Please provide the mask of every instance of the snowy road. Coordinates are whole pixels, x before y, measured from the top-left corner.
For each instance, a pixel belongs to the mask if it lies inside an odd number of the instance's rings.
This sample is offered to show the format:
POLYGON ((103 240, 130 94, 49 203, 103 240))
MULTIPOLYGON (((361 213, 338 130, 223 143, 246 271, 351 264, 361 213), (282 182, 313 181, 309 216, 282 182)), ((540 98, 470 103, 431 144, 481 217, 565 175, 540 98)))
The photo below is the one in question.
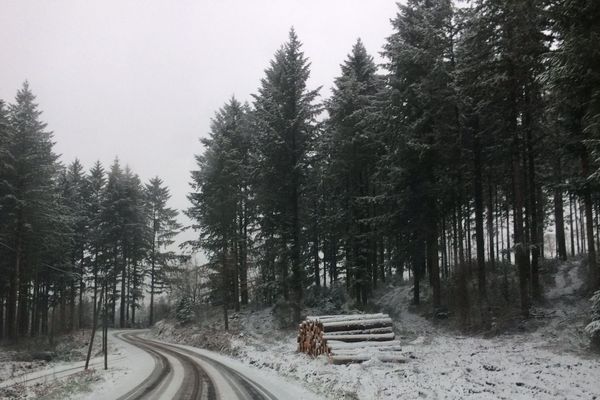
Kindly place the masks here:
POLYGON ((119 397, 120 400, 153 399, 166 399, 170 398, 183 399, 232 400, 253 399, 257 400, 298 399, 318 399, 315 395, 297 386, 272 375, 267 375, 262 371, 255 371, 235 361, 217 354, 192 347, 170 344, 145 338, 138 332, 120 332, 117 337, 130 345, 135 346, 147 353, 154 359, 154 367, 150 374, 125 394, 119 397))

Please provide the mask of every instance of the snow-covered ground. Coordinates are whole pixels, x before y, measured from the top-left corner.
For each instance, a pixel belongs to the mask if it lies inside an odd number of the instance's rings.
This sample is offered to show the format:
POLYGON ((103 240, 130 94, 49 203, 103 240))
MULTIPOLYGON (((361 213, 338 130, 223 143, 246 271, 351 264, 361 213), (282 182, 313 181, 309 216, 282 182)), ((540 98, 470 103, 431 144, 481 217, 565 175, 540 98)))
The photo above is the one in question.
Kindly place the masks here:
MULTIPOLYGON (((398 364, 371 361, 360 364, 330 365, 325 356, 314 359, 296 352, 296 331, 279 330, 271 309, 247 310, 231 315, 232 335, 220 331, 218 314, 203 319, 204 328, 176 328, 170 323, 160 321, 153 333, 163 340, 189 344, 223 352, 235 358, 238 362, 222 357, 229 365, 236 365, 258 380, 269 382, 277 376, 282 376, 325 398, 373 400, 378 399, 591 399, 600 398, 600 357, 588 351, 588 340, 583 331, 589 312, 589 303, 581 293, 584 283, 582 267, 579 262, 571 261, 559 266, 545 293, 546 305, 534 310, 535 318, 523 322, 517 332, 490 337, 460 335, 444 326, 439 326, 409 310, 411 294, 409 286, 388 287, 378 301, 383 308, 395 308, 395 330, 402 343, 406 362, 398 364)), ((103 371, 100 359, 94 359, 94 374, 71 377, 72 386, 57 390, 58 396, 46 398, 97 399, 115 398, 125 393, 151 373, 155 362, 147 353, 116 338, 110 333, 110 371, 103 371)), ((41 381, 47 384, 72 368, 81 369, 81 363, 55 363, 40 370, 3 381, 0 387, 15 384, 32 388, 41 381)), ((312 397, 311 393, 295 391, 299 399, 312 397)), ((26 390, 19 393, 35 394, 34 390, 26 390)))
MULTIPOLYGON (((0 381, 0 398, 23 399, 36 398, 40 397, 50 399, 86 399, 95 400, 114 399, 124 394, 139 383, 152 371, 154 364, 152 357, 145 352, 116 338, 117 331, 110 331, 108 339, 109 345, 108 370, 103 370, 103 357, 95 357, 91 359, 89 371, 84 372, 84 361, 75 361, 71 362, 63 361, 42 364, 39 368, 31 368, 24 372, 0 381)), ((7 361, 6 365, 15 365, 7 361)))
MULTIPOLYGON (((296 332, 277 330, 270 310, 246 311, 233 316, 236 333, 224 348, 242 362, 263 370, 274 371, 303 383, 308 388, 330 399, 410 399, 417 398, 440 399, 587 399, 600 398, 600 359, 587 351, 588 340, 583 331, 585 316, 589 311, 589 303, 578 295, 583 283, 579 262, 569 262, 559 267, 554 286, 547 291, 548 306, 535 310, 537 316, 522 333, 512 333, 489 338, 460 335, 434 325, 429 321, 409 311, 410 287, 390 288, 382 301, 388 304, 396 304, 398 308, 395 330, 404 342, 403 351, 409 361, 401 364, 388 364, 375 361, 348 365, 330 365, 325 357, 313 359, 296 351, 296 332)), ((191 336, 164 323, 159 328, 164 339, 184 341, 191 336)))

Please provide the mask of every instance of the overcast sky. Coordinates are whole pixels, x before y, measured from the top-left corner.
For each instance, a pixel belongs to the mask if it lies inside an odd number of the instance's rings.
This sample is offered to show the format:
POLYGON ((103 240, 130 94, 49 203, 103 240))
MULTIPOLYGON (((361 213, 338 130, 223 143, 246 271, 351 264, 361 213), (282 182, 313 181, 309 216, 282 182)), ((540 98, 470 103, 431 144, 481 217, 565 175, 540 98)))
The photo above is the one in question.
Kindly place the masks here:
MULTIPOLYGON (((87 168, 97 159, 108 167, 116 155, 144 180, 159 175, 172 192, 171 206, 180 209, 188 208, 189 172, 194 166, 194 155, 202 151, 198 138, 207 134, 211 116, 231 96, 250 101, 273 54, 287 38, 290 27, 294 27, 312 64, 311 87, 323 86, 321 97, 327 97, 334 77, 339 74, 339 66, 359 36, 368 50, 380 62, 379 52, 385 40, 392 32, 389 20, 396 15, 396 2, 388 0, 286 0, 106 1, 48 1, 0 0, 0 98, 10 103, 23 81, 28 80, 56 142, 56 149, 65 164, 78 157, 87 168)), ((189 233, 181 236, 180 240, 191 237, 189 233)))

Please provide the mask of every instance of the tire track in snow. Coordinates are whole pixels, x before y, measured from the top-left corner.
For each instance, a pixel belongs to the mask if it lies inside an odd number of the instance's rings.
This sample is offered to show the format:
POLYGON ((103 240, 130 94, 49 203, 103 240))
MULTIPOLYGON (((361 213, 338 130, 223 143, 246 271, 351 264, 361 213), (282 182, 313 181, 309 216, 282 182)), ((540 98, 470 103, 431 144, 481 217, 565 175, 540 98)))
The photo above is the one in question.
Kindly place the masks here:
POLYGON ((173 398, 180 399, 207 400, 286 400, 276 396, 263 385, 231 367, 214 359, 195 352, 165 343, 139 337, 139 333, 133 334, 123 334, 122 339, 135 346, 151 354, 157 361, 155 369, 151 375, 129 393, 118 400, 134 400, 151 397, 163 386, 162 382, 170 372, 171 366, 165 356, 166 354, 178 360, 183 366, 185 375, 181 386, 173 398))

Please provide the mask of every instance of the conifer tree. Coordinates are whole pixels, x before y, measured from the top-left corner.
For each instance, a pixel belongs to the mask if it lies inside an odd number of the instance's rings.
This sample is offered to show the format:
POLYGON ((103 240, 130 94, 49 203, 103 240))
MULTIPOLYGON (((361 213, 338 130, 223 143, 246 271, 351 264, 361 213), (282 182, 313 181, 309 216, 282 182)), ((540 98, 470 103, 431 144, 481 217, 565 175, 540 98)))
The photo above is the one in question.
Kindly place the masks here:
POLYGON ((372 230, 368 222, 371 215, 371 202, 367 200, 373 195, 375 169, 381 150, 369 119, 374 95, 382 89, 381 80, 376 74, 377 69, 373 60, 359 39, 353 47, 351 53, 341 67, 341 76, 336 78, 332 96, 325 104, 330 117, 328 123, 329 147, 331 152, 326 172, 330 180, 327 190, 336 197, 334 201, 337 206, 333 210, 334 224, 343 227, 339 237, 346 245, 346 277, 348 284, 352 283, 353 292, 359 303, 366 304, 371 288, 372 274, 375 269, 371 243, 372 239, 372 230))
POLYGON ((68 209, 71 218, 73 234, 71 238, 71 248, 70 263, 78 278, 71 280, 69 291, 70 294, 69 303, 70 314, 69 319, 69 327, 72 329, 83 326, 83 303, 85 266, 87 235, 89 224, 85 210, 86 201, 85 196, 86 182, 83 167, 78 159, 75 159, 68 167, 65 172, 64 193, 63 193, 65 205, 68 209), (78 320, 77 325, 75 321, 76 301, 77 293, 79 294, 78 320))
POLYGON ((223 307, 225 324, 227 328, 227 311, 231 301, 239 308, 239 287, 238 252, 240 240, 246 240, 244 229, 240 238, 239 219, 244 217, 240 212, 240 197, 247 196, 246 185, 248 180, 246 162, 247 155, 243 137, 248 134, 247 110, 233 97, 225 106, 218 111, 212 121, 209 137, 201 140, 205 148, 203 155, 196 155, 197 170, 192 171, 192 192, 188 196, 192 206, 186 213, 194 222, 193 228, 199 232, 199 239, 191 243, 194 247, 203 249, 208 253, 210 262, 217 273, 216 297, 223 307))
POLYGON ((97 309, 97 296, 103 285, 105 276, 106 248, 103 236, 105 227, 102 221, 102 209, 104 202, 106 179, 104 168, 98 160, 90 170, 86 180, 87 184, 85 189, 87 201, 85 205, 85 212, 89 225, 87 246, 91 277, 90 277, 93 289, 93 318, 96 319, 97 309))
POLYGON ((147 274, 150 280, 149 289, 150 298, 149 311, 149 325, 152 326, 154 322, 154 297, 164 292, 172 263, 176 258, 174 252, 167 249, 174 243, 173 237, 180 231, 181 227, 176 218, 178 214, 176 210, 169 208, 167 204, 171 196, 168 189, 160 178, 156 177, 150 180, 145 186, 145 204, 147 216, 148 229, 150 233, 150 242, 147 259, 148 264, 147 269, 147 274))
POLYGON ((253 117, 256 131, 257 155, 256 199, 259 212, 262 217, 260 224, 270 230, 275 250, 281 294, 285 300, 291 300, 295 310, 295 318, 299 319, 305 275, 304 266, 306 243, 303 233, 306 223, 306 203, 307 171, 310 153, 313 149, 316 130, 315 118, 319 110, 315 102, 319 90, 308 90, 307 83, 310 73, 310 64, 301 50, 301 44, 293 28, 289 34, 288 40, 275 54, 255 96, 253 117))
POLYGON ((590 178, 600 164, 594 162, 591 151, 597 152, 600 135, 600 96, 600 74, 597 66, 600 61, 600 53, 597 42, 600 37, 600 28, 597 21, 600 16, 600 4, 594 0, 576 1, 551 1, 552 19, 554 23, 552 27, 557 37, 557 49, 552 53, 549 86, 556 92, 557 100, 552 108, 560 117, 560 124, 569 134, 565 140, 571 151, 578 157, 580 166, 578 176, 574 177, 576 192, 582 196, 584 205, 588 260, 596 285, 600 288, 600 272, 598 268, 596 247, 595 243, 592 194, 598 187, 591 187, 595 182, 590 178))
POLYGON ((10 201, 5 203, 9 214, 8 228, 9 232, 8 244, 13 250, 12 264, 9 271, 10 285, 7 312, 7 330, 9 338, 16 340, 19 335, 26 335, 29 331, 29 293, 32 288, 31 283, 41 267, 40 263, 43 258, 44 240, 49 238, 54 227, 63 214, 53 213, 55 201, 54 180, 57 175, 57 156, 53 151, 52 134, 46 130, 46 125, 40 118, 41 112, 35 102, 35 97, 29 87, 26 81, 18 92, 14 103, 9 108, 9 119, 12 132, 12 140, 8 146, 14 161, 7 180, 10 188, 10 201))
MULTIPOLYGON (((416 286, 422 272, 421 267, 425 250, 427 270, 433 290, 433 306, 441 306, 438 239, 439 231, 438 223, 442 215, 439 199, 444 197, 442 191, 444 187, 440 181, 445 162, 444 146, 456 133, 456 122, 453 98, 451 53, 452 49, 451 33, 453 10, 451 1, 409 0, 406 5, 400 5, 400 12, 392 22, 395 31, 384 46, 384 54, 388 61, 387 66, 390 89, 388 110, 390 123, 389 127, 391 159, 386 161, 393 165, 402 165, 403 169, 395 179, 400 179, 402 183, 394 182, 391 187, 403 191, 403 207, 406 213, 402 224, 413 230, 409 233, 410 241, 414 242, 412 259, 416 286)), ((398 193, 389 193, 393 197, 397 197, 398 193)), ((418 290, 414 299, 418 301, 418 290)))

